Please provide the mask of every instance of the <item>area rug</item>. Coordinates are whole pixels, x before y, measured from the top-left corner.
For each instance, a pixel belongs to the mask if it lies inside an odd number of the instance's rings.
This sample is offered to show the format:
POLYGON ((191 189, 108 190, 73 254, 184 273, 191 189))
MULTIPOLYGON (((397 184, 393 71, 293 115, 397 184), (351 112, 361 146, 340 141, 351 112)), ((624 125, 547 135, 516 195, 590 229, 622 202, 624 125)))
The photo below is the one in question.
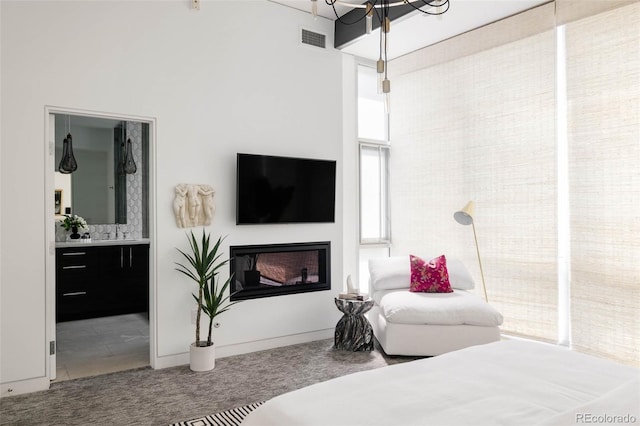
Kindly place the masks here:
POLYGON ((169 426, 239 426, 244 418, 252 411, 264 403, 263 401, 216 413, 212 415, 173 424, 169 426))

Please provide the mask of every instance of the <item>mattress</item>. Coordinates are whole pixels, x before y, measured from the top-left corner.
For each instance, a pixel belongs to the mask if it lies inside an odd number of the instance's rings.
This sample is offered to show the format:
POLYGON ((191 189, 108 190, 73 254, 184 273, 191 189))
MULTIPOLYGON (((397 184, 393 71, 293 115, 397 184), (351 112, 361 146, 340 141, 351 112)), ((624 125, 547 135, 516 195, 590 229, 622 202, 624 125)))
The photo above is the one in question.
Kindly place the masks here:
POLYGON ((503 316, 494 308, 479 297, 464 290, 455 290, 450 293, 427 293, 411 292, 406 289, 396 290, 377 291, 372 296, 376 304, 380 307, 380 311, 387 322, 399 324, 461 325, 498 326, 503 323, 503 316))
POLYGON ((320 383, 273 398, 246 417, 242 426, 310 426, 463 425, 555 425, 580 423, 575 415, 604 416, 609 419, 630 418, 640 419, 637 401, 640 397, 639 384, 639 370, 549 344, 513 340, 497 342, 471 347, 434 357, 357 373, 320 383))

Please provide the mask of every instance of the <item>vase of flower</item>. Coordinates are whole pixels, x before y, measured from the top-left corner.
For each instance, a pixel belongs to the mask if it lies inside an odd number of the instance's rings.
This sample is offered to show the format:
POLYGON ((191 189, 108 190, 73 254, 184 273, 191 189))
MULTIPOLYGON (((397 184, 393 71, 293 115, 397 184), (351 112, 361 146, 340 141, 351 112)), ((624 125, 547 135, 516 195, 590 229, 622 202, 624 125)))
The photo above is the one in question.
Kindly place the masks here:
POLYGON ((81 217, 76 215, 64 215, 64 219, 60 222, 60 226, 64 228, 68 233, 70 230, 69 238, 73 240, 80 239, 81 236, 79 232, 78 232, 80 228, 87 228, 87 224, 85 220, 81 217))
POLYGON ((78 227, 76 226, 72 226, 71 229, 70 239, 78 239, 80 238, 80 234, 78 232, 78 227))

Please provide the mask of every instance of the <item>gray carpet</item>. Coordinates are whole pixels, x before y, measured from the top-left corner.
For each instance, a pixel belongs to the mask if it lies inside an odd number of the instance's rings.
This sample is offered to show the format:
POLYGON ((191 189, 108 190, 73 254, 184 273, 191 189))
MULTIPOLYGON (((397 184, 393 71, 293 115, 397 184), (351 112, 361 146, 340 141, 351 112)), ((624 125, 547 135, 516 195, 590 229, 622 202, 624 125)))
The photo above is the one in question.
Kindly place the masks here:
POLYGON ((224 358, 216 360, 216 367, 212 372, 196 373, 190 371, 188 365, 158 370, 147 368, 54 383, 50 390, 0 399, 0 425, 143 425, 164 426, 269 399, 280 394, 312 384, 354 372, 377 368, 414 359, 402 357, 388 357, 377 347, 373 352, 358 352, 338 351, 333 349, 333 339, 319 341, 224 358))

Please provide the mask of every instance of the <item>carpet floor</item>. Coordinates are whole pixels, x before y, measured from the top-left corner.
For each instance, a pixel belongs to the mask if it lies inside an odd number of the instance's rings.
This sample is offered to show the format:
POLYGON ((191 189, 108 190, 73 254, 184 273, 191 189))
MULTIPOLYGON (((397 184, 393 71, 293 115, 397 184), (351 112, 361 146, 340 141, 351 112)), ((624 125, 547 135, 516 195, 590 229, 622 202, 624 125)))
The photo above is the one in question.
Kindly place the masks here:
POLYGON ((214 371, 194 373, 188 365, 158 370, 146 368, 54 383, 49 390, 0 399, 0 425, 130 425, 144 425, 163 426, 209 415, 260 401, 265 401, 275 396, 319 382, 348 374, 416 359, 409 357, 388 357, 377 345, 373 352, 354 352, 333 350, 333 339, 317 341, 218 359, 214 371))

